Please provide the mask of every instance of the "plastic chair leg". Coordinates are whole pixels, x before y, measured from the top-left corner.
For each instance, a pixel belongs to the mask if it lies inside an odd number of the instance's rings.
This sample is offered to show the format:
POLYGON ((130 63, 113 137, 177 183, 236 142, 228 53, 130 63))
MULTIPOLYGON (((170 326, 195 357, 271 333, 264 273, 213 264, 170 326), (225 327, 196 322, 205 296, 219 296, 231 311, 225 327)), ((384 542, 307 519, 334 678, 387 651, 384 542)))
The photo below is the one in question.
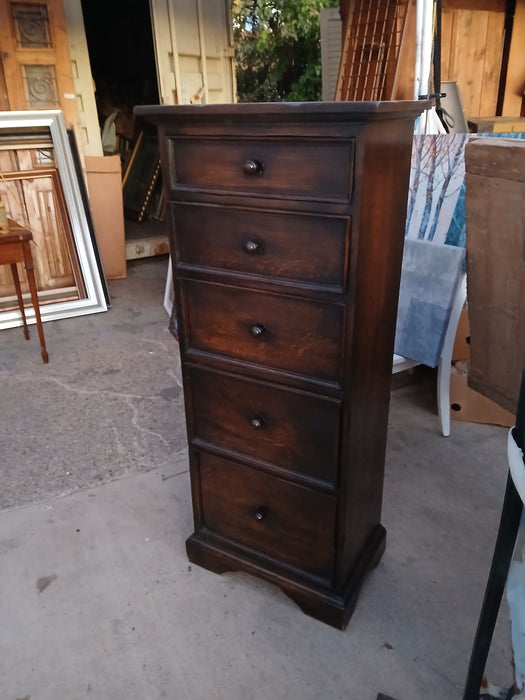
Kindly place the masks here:
POLYGON ((450 436, 450 382, 452 355, 457 329, 461 313, 465 303, 467 294, 466 281, 466 273, 463 273, 460 279, 453 304, 449 321, 446 332, 440 360, 438 367, 437 386, 437 398, 439 419, 441 424, 441 429, 443 436, 450 436))

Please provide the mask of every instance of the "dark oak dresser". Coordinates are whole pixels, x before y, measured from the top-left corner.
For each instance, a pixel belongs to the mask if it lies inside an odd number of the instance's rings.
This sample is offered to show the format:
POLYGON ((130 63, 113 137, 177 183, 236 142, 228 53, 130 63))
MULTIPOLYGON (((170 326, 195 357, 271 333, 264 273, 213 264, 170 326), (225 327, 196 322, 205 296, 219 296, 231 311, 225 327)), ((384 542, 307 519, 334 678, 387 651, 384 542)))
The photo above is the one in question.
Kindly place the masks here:
POLYGON ((277 584, 309 615, 341 629, 347 624, 366 573, 377 564, 385 548, 385 530, 380 521, 392 360, 414 120, 427 105, 415 102, 371 102, 138 107, 136 117, 158 125, 164 186, 169 200, 170 233, 186 412, 195 531, 186 541, 189 560, 215 572, 241 569, 277 584))

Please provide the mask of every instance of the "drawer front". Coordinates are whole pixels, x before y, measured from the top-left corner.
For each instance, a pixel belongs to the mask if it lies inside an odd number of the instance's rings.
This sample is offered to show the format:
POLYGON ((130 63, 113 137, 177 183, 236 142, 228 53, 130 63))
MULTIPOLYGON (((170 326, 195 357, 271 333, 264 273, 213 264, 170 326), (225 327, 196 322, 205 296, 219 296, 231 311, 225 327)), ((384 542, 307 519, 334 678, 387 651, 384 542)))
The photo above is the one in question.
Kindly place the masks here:
POLYGON ((290 198, 305 198, 322 201, 341 202, 350 202, 353 189, 354 139, 311 139, 266 137, 260 140, 241 138, 197 138, 178 137, 171 141, 171 189, 194 189, 215 192, 290 198))
POLYGON ((254 469, 201 452, 197 457, 199 465, 202 525, 213 532, 287 564, 326 578, 331 578, 334 560, 335 532, 335 500, 333 496, 287 482, 254 469))
MULTIPOLYGON (((1 254, 1 265, 20 263, 24 262, 24 251, 22 242, 17 240, 6 243, 2 243, 1 254)), ((0 231, 0 237, 2 234, 0 231)))
POLYGON ((343 291, 346 285, 350 224, 349 217, 319 216, 205 205, 179 204, 172 206, 178 266, 211 268, 298 282, 343 291))
POLYGON ((191 419, 193 438, 222 448, 231 450, 322 481, 331 486, 335 486, 339 438, 340 402, 298 391, 201 369, 186 367, 185 372, 186 386, 191 395, 192 413, 191 419))
POLYGON ((184 307, 185 350, 195 349, 303 375, 309 375, 318 379, 340 383, 342 372, 342 346, 344 309, 342 305, 307 300, 210 283, 186 280, 180 280, 184 307))

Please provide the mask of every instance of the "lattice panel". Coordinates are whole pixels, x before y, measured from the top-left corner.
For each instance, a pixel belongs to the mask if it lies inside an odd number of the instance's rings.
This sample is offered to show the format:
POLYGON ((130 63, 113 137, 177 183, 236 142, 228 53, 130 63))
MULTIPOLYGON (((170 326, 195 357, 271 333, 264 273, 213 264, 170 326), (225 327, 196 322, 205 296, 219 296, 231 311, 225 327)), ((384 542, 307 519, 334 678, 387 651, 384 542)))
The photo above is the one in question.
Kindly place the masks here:
POLYGON ((386 100, 391 99, 400 47, 407 11, 407 0, 355 0, 351 5, 345 34, 336 95, 336 100, 349 101, 376 100, 386 100))

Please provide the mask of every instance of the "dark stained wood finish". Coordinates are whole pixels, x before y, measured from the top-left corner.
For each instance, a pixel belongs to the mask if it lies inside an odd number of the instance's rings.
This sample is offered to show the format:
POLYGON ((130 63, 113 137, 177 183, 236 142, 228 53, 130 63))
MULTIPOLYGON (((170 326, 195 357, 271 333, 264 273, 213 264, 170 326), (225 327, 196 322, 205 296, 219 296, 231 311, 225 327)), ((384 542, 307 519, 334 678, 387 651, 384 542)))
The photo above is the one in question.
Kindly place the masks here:
POLYGON ((186 369, 186 385, 190 393, 193 408, 191 416, 193 445, 241 455, 276 471, 295 473, 300 478, 307 476, 332 489, 336 486, 339 444, 340 401, 277 385, 189 366, 186 369))
POLYGON ((274 139, 270 137, 262 141, 252 136, 245 138, 238 136, 231 139, 213 137, 192 139, 184 137, 171 141, 173 169, 171 173, 171 188, 176 189, 182 188, 213 191, 226 191, 283 198, 301 198, 350 201, 352 194, 354 140, 306 140, 297 136, 274 139), (217 179, 215 175, 217 168, 221 168, 221 178, 217 179))
POLYGON ((17 263, 22 263, 26 272, 37 328, 41 349, 42 360, 45 365, 50 361, 46 347, 34 272, 34 266, 30 243, 33 239, 32 232, 23 228, 12 220, 8 220, 8 232, 0 232, 0 265, 9 264, 12 275, 22 320, 25 340, 29 340, 30 335, 25 312, 21 286, 17 267, 17 263))
POLYGON ((211 532, 289 565, 330 580, 333 574, 335 510, 335 497, 267 474, 261 471, 202 452, 198 458, 198 464, 202 520, 200 524, 211 532))
POLYGON ((345 290, 349 244, 350 222, 348 217, 305 215, 294 212, 285 212, 206 205, 185 204, 179 203, 173 210, 173 222, 177 235, 175 241, 180 268, 236 272, 246 275, 257 275, 278 283, 287 281, 311 285, 330 291, 341 292, 345 290), (318 246, 321 238, 326 242, 323 246, 318 246), (312 257, 312 250, 316 250, 316 255, 312 257))
POLYGON ((195 530, 186 542, 189 559, 213 571, 244 570, 279 585, 306 613, 336 627, 345 628, 366 574, 379 560, 385 548, 385 531, 380 521, 392 357, 405 222, 408 180, 414 119, 428 104, 409 102, 380 103, 324 103, 136 108, 137 115, 158 124, 165 184, 171 201, 171 240, 185 392, 195 530))
POLYGON ((182 342, 186 350, 196 349, 253 363, 261 364, 303 375, 309 374, 331 381, 340 381, 342 373, 341 359, 343 330, 343 306, 244 289, 241 295, 235 286, 186 280, 180 283, 184 301, 183 328, 182 342))

